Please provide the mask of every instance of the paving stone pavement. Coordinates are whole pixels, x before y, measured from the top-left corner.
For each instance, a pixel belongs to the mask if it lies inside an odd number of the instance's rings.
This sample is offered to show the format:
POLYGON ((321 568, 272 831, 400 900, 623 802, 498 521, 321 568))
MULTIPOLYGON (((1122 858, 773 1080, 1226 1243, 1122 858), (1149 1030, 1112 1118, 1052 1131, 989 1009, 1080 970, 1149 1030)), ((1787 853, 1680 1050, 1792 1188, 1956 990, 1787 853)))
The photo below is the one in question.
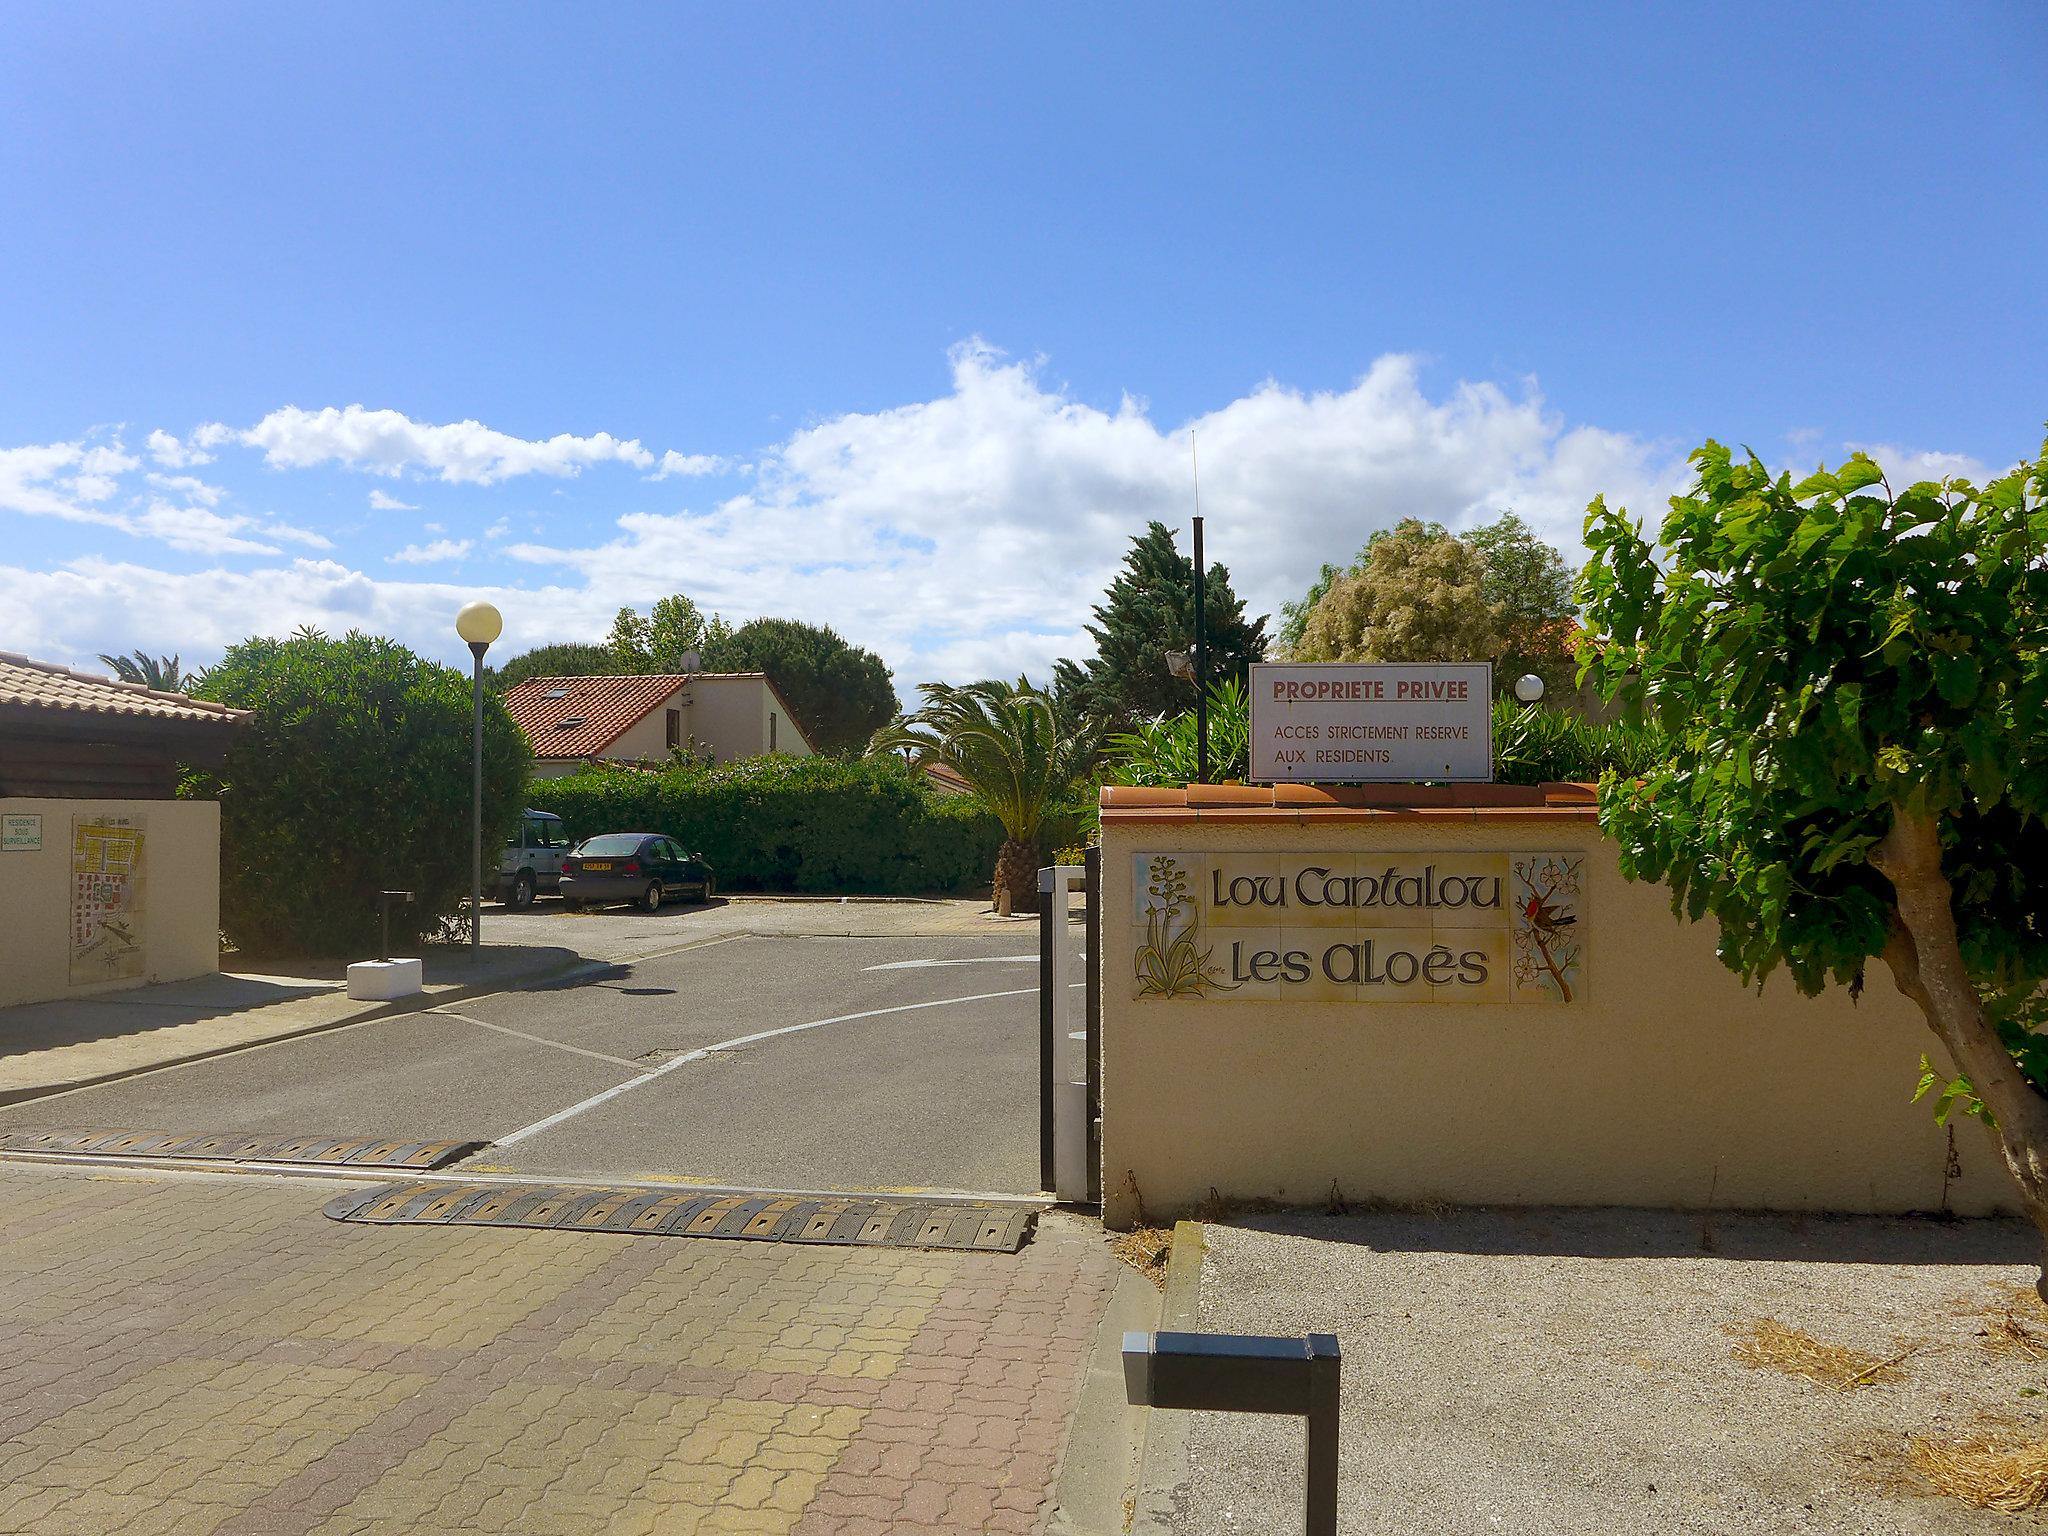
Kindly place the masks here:
POLYGON ((384 1536, 397 1533, 1034 1532, 1046 1518, 1085 1361, 1114 1280, 1114 1262, 1087 1223, 1053 1213, 1021 1255, 916 1252, 476 1228, 387 1228, 331 1222, 320 1213, 334 1183, 263 1176, 143 1174, 0 1165, 0 1533, 148 1536, 384 1536))

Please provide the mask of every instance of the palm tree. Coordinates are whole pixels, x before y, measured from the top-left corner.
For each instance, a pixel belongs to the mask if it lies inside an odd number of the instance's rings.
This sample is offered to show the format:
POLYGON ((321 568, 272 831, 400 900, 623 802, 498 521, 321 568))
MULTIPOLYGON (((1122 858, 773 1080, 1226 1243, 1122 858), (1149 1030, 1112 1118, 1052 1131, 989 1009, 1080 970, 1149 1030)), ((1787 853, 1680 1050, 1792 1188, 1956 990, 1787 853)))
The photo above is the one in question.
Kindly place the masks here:
POLYGON ((1061 731, 1051 698, 1020 677, 1014 685, 990 681, 961 686, 932 683, 921 685, 922 707, 877 733, 868 748, 871 755, 907 749, 913 766, 940 765, 966 780, 976 798, 1001 823, 1005 837, 992 879, 995 910, 1004 916, 1031 905, 1035 894, 1039 833, 1047 813, 1082 780, 1093 757, 1093 744, 1061 731))
POLYGON ((176 655, 161 658, 153 657, 138 649, 130 656, 99 655, 99 659, 122 681, 139 684, 156 691, 181 692, 198 682, 198 674, 185 674, 181 668, 181 658, 176 655))

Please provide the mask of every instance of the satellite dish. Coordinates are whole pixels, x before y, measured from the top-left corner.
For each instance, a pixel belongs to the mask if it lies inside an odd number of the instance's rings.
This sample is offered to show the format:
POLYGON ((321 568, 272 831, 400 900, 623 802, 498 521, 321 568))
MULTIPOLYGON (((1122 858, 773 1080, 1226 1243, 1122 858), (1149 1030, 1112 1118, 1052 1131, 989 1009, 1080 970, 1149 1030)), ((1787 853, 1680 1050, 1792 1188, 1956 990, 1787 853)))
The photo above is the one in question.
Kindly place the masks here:
POLYGON ((684 653, 680 658, 680 670, 686 673, 695 673, 701 670, 702 663, 700 651, 691 650, 684 653))

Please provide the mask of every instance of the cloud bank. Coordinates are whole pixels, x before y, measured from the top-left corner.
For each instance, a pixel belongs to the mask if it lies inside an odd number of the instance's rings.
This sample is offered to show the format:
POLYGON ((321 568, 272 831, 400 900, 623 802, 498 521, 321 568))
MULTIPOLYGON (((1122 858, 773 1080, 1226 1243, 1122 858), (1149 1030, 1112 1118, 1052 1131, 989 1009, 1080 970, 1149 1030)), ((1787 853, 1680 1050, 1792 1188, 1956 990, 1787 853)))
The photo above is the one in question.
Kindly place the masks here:
MULTIPOLYGON (((1193 509, 1190 450, 1196 447, 1211 558, 1224 561, 1253 613, 1271 613, 1303 591, 1323 561, 1346 561, 1374 531, 1409 515, 1462 528, 1512 507, 1576 562, 1584 505, 1597 492, 1653 521, 1688 477, 1680 446, 1563 417, 1533 383, 1460 382, 1433 397, 1415 356, 1381 356, 1348 389, 1306 393, 1270 380, 1187 422, 1157 423, 1139 398, 1093 405, 1047 377, 1045 368, 971 341, 950 354, 950 386, 933 399, 829 418, 743 457, 651 451, 605 432, 524 440, 470 421, 438 425, 360 406, 275 410, 245 432, 209 424, 181 439, 152 432, 149 457, 166 470, 238 447, 261 455, 263 492, 284 501, 299 474, 401 476, 488 488, 532 474, 566 480, 606 463, 639 473, 565 486, 544 517, 528 504, 495 505, 441 539, 395 547, 413 529, 386 517, 332 532, 348 541, 328 558, 290 558, 285 545, 333 549, 326 534, 244 511, 195 476, 155 473, 123 504, 137 461, 115 439, 0 450, 0 511, 85 523, 219 559, 211 570, 175 574, 102 552, 37 571, 0 559, 0 644, 65 660, 141 645, 203 659, 249 633, 366 626, 457 661, 451 614, 469 596, 490 595, 507 614, 506 653, 554 640, 598 638, 617 607, 680 591, 735 620, 770 613, 825 623, 885 656, 905 693, 925 679, 1047 673, 1055 657, 1088 653, 1083 627, 1134 535, 1152 518, 1183 530, 1193 509), (415 579, 390 568, 460 561, 474 585, 415 579), (661 483, 725 474, 731 493, 679 505, 690 489, 661 483)), ((1962 457, 1882 448, 1876 456, 1906 478, 1986 472, 1962 457)), ((388 512, 414 509, 379 489, 369 499, 388 512)))

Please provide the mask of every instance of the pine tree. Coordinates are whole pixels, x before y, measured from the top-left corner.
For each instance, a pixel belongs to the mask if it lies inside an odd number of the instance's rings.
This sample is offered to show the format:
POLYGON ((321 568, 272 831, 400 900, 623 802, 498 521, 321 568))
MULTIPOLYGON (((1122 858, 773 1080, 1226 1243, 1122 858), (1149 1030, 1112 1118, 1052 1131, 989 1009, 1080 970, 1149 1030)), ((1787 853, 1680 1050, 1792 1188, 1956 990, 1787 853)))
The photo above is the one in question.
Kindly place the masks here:
MULTIPOLYGON (((1170 674, 1167 653, 1192 650, 1194 629, 1193 562, 1177 548, 1174 533, 1156 520, 1133 543, 1122 572, 1113 581, 1088 630, 1097 644, 1097 655, 1084 664, 1061 660, 1055 674, 1055 691, 1103 729, 1122 729, 1143 720, 1193 707, 1194 684, 1170 674)), ((1212 684, 1230 677, 1245 682, 1249 665, 1265 656, 1267 616, 1247 622, 1242 601, 1232 590, 1227 569, 1218 561, 1207 571, 1204 601, 1208 679, 1212 684)))

